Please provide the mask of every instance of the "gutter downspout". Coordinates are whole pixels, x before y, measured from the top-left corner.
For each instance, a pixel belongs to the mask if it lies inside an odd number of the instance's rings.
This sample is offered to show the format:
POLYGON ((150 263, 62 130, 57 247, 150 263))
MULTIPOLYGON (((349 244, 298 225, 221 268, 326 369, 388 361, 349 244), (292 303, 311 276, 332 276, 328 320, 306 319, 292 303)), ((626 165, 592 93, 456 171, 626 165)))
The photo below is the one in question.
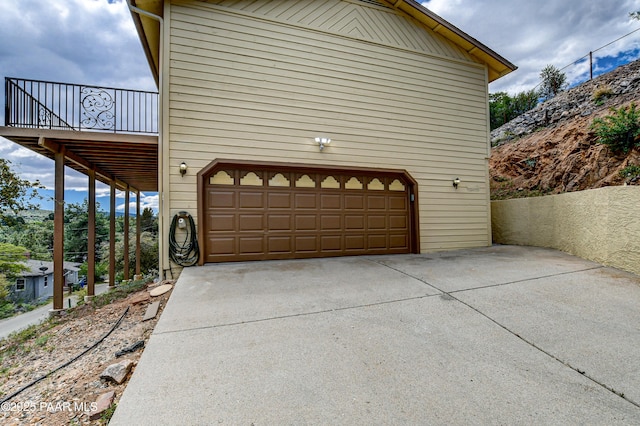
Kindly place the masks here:
POLYGON ((158 181, 159 211, 158 218, 160 233, 160 237, 158 241, 159 251, 159 279, 164 280, 164 243, 163 239, 164 229, 164 188, 163 181, 164 157, 163 153, 164 147, 163 141, 164 129, 163 109, 164 99, 163 93, 164 91, 163 65, 164 35, 164 19, 160 16, 144 10, 132 5, 131 0, 127 0, 127 4, 130 12, 156 20, 159 24, 159 41, 158 64, 158 84, 159 88, 158 111, 158 181))

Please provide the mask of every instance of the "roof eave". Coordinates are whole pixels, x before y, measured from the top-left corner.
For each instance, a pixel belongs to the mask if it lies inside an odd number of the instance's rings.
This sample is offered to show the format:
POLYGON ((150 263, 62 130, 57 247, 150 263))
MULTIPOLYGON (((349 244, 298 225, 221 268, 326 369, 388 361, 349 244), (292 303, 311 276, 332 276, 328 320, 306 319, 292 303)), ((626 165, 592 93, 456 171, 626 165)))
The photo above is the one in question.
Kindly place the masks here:
MULTIPOLYGON (((518 67, 485 45, 426 8, 414 0, 383 0, 388 4, 417 20, 436 33, 455 44, 487 66, 488 72, 488 82, 492 82, 517 69, 518 67)), ((132 11, 132 16, 153 75, 157 84, 159 73, 159 49, 160 27, 157 21, 132 11)), ((164 0, 129 0, 131 5, 156 15, 162 16, 164 0)))
POLYGON ((488 71, 488 79, 490 83, 517 69, 517 66, 512 63, 485 45, 426 8, 419 3, 413 0, 398 0, 396 1, 386 1, 394 7, 406 13, 410 16, 422 23, 428 28, 437 33, 458 46, 465 51, 487 65, 488 71))
MULTIPOLYGON (((159 61, 160 51, 159 53, 160 27, 158 22, 148 17, 130 10, 131 15, 152 73, 157 87, 159 84, 159 70, 160 66, 159 61)), ((128 0, 129 4, 135 7, 158 16, 163 16, 163 0, 128 0)))

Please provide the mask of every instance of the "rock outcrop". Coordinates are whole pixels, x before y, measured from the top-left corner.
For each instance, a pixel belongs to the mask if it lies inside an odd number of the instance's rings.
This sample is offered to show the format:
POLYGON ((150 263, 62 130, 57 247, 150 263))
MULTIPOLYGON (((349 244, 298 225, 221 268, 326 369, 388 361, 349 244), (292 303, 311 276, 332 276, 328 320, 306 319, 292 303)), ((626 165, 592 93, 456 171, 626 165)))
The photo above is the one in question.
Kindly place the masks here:
POLYGON ((490 173, 493 198, 505 198, 575 191, 612 185, 637 184, 637 180, 625 178, 619 174, 621 170, 630 165, 640 165, 640 150, 636 148, 628 154, 613 153, 607 146, 597 143, 595 135, 590 129, 593 118, 610 114, 610 108, 623 106, 633 102, 640 103, 640 61, 635 61, 560 94, 490 133, 493 147, 490 162, 490 173))

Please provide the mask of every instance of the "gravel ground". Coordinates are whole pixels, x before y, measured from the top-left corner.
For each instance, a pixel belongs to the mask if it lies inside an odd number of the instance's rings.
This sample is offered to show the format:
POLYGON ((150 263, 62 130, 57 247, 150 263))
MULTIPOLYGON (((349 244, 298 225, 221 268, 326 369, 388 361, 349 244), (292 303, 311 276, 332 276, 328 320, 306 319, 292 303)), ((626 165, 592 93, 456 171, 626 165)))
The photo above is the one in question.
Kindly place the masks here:
POLYGON ((90 421, 90 416, 95 409, 95 402, 100 395, 113 390, 116 404, 125 388, 131 373, 123 383, 119 385, 99 378, 101 374, 108 365, 127 359, 132 360, 135 366, 142 353, 143 348, 116 358, 115 353, 141 340, 147 342, 171 293, 141 301, 156 284, 99 308, 89 305, 84 305, 67 312, 61 317, 29 330, 36 330, 27 338, 10 337, 0 341, 0 400, 79 355, 104 337, 118 321, 128 307, 128 311, 114 331, 93 349, 69 365, 54 373, 2 404, 0 408, 0 425, 20 425, 35 424, 44 425, 107 424, 105 418, 90 421), (160 310, 155 319, 141 322, 148 304, 160 300, 160 310))

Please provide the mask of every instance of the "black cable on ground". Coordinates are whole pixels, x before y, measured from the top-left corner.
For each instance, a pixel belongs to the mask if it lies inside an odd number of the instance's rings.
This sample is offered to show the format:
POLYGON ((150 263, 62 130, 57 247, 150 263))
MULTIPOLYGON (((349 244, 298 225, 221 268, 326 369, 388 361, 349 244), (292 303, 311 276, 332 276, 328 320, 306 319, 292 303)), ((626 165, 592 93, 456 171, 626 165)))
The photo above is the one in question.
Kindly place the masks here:
POLYGON ((171 260, 178 265, 185 267, 195 265, 199 259, 199 249, 196 232, 195 223, 191 215, 187 212, 181 211, 173 217, 170 227, 169 238, 169 255, 171 260), (180 218, 186 222, 184 227, 185 231, 185 235, 184 239, 180 244, 176 240, 176 232, 180 218))
POLYGON ((128 312, 130 306, 128 306, 118 320, 106 334, 91 346, 75 357, 61 365, 56 368, 48 373, 34 380, 13 393, 7 396, 0 401, 0 404, 4 403, 36 384, 53 374, 69 365, 96 347, 114 331, 120 324, 128 312))

